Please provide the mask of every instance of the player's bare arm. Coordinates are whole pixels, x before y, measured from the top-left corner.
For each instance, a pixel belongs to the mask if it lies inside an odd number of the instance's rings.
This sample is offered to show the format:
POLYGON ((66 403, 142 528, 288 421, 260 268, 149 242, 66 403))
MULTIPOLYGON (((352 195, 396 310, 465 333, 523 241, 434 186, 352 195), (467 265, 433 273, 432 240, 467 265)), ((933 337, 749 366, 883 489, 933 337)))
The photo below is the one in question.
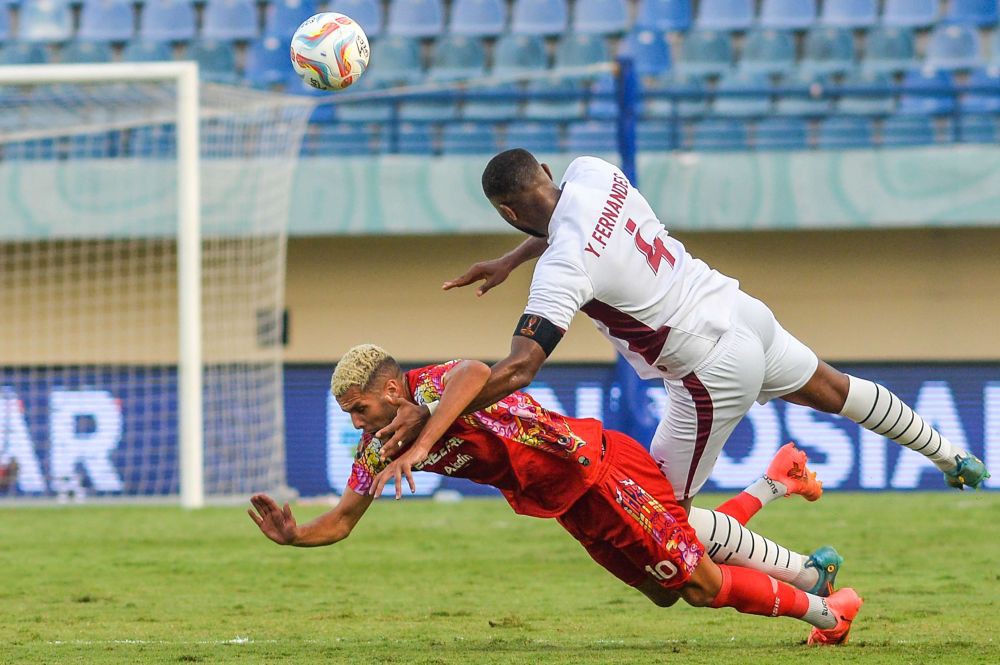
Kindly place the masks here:
POLYGON ((467 414, 491 405, 518 390, 525 388, 531 383, 548 356, 545 351, 537 341, 528 337, 517 335, 512 338, 510 354, 491 367, 489 378, 479 393, 466 409, 467 414))
POLYGON ((372 497, 360 494, 348 489, 343 495, 336 507, 304 525, 298 525, 287 502, 282 508, 267 494, 255 494, 250 500, 253 507, 247 511, 249 516, 267 537, 280 545, 292 545, 300 547, 312 547, 330 545, 346 538, 356 525, 372 502, 372 497))
POLYGON ((369 492, 375 498, 381 495, 385 485, 391 480, 395 480, 395 498, 400 500, 402 492, 401 478, 405 477, 412 493, 417 490, 412 474, 413 467, 424 460, 433 446, 443 435, 453 422, 465 412, 470 411, 469 406, 472 401, 481 391, 491 375, 491 369, 482 362, 467 360, 459 363, 442 378, 443 391, 438 405, 414 443, 376 477, 369 492))
POLYGON ((532 237, 523 241, 518 247, 499 258, 475 263, 467 271, 457 278, 444 282, 442 286, 443 290, 467 286, 479 281, 485 281, 477 290, 477 296, 481 296, 493 288, 504 282, 512 271, 524 263, 539 257, 548 246, 545 238, 532 237))

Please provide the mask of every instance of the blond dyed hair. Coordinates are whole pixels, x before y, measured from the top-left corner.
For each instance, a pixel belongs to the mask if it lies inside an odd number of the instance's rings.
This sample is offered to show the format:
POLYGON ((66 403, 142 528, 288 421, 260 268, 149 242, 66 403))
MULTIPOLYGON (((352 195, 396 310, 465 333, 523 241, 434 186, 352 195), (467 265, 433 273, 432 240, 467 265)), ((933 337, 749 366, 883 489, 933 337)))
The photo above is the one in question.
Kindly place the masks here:
POLYGON ((374 379, 381 375, 395 374, 400 371, 399 365, 395 360, 385 349, 373 344, 363 344, 352 347, 348 350, 337 364, 331 379, 331 391, 335 398, 340 398, 352 387, 356 386, 363 391, 370 387, 374 379))

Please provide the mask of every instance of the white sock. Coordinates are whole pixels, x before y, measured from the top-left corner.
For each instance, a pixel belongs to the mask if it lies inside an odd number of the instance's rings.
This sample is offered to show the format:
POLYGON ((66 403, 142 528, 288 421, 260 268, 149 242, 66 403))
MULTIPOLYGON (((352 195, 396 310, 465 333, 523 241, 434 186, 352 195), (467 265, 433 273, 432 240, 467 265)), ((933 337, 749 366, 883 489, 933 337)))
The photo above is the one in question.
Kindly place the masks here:
POLYGON ((807 594, 809 601, 809 605, 808 609, 801 619, 822 630, 833 628, 837 625, 837 619, 834 613, 829 610, 826 599, 812 594, 807 594))
POLYGON ((840 413, 863 427, 892 440, 901 445, 924 455, 943 471, 952 471, 956 466, 955 458, 967 453, 955 446, 925 421, 893 393, 884 387, 867 380, 848 375, 850 385, 845 404, 840 413))
POLYGON ((818 571, 814 568, 805 568, 807 556, 794 552, 744 527, 737 520, 726 514, 692 506, 688 519, 711 559, 717 563, 725 563, 757 570, 805 591, 812 588, 818 580, 818 571))
POLYGON ((743 491, 755 497, 761 502, 762 506, 766 505, 775 499, 783 497, 788 493, 787 487, 783 484, 777 481, 771 479, 765 474, 759 478, 743 491))

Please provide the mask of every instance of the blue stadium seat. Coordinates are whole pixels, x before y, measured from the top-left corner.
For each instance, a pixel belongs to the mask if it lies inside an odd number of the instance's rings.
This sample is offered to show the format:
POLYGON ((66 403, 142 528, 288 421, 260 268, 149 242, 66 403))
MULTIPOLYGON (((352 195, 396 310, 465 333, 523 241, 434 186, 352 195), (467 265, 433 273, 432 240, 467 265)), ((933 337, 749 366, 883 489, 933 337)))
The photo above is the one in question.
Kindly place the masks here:
POLYGON ((695 151, 720 151, 743 150, 748 148, 746 124, 740 120, 712 118, 694 123, 689 148, 695 151))
POLYGON ((1000 69, 994 68, 973 70, 968 77, 967 84, 970 88, 979 88, 975 91, 963 94, 960 100, 960 106, 963 112, 978 114, 1000 112, 1000 69))
POLYGON ((506 23, 506 8, 502 0, 455 0, 451 10, 450 27, 451 34, 457 35, 483 37, 495 37, 503 34, 506 23))
POLYGON ((257 87, 264 88, 276 85, 286 80, 291 67, 288 56, 288 48, 283 40, 275 36, 269 36, 251 43, 246 53, 245 70, 244 78, 247 84, 257 87))
POLYGON ((587 115, 589 119, 612 120, 618 118, 618 105, 616 101, 616 83, 613 75, 607 74, 599 77, 590 87, 591 96, 587 108, 587 115))
POLYGON ((752 26, 754 18, 754 5, 753 0, 701 0, 696 23, 697 27, 704 30, 745 30, 752 26))
POLYGON ((945 72, 935 72, 927 70, 911 70, 905 74, 902 83, 903 95, 901 93, 898 113, 912 115, 939 115, 953 112, 955 105, 955 97, 943 94, 954 89, 949 75, 945 72))
POLYGON ((398 116, 401 120, 412 121, 428 121, 443 122, 458 119, 458 104, 454 95, 449 92, 440 92, 421 97, 400 101, 398 108, 398 116))
POLYGON ((146 0, 140 16, 140 26, 139 37, 144 40, 165 41, 185 41, 195 38, 195 12, 190 0, 146 0))
POLYGON ((523 113, 526 118, 532 120, 570 120, 583 118, 585 114, 584 97, 588 86, 583 80, 552 77, 552 78, 532 80, 527 86, 529 97, 523 113), (542 94, 551 93, 553 97, 545 98, 542 94))
POLYGON ((819 126, 817 138, 817 144, 818 148, 833 149, 868 148, 874 144, 873 122, 868 118, 845 116, 835 116, 822 121, 819 126))
POLYGON ((493 124, 471 123, 452 123, 445 126, 442 133, 442 152, 446 154, 495 154, 498 150, 498 140, 496 128, 493 124))
POLYGON ((775 111, 780 116, 809 117, 823 116, 833 111, 833 101, 831 97, 820 94, 830 86, 829 77, 815 76, 808 72, 800 71, 794 75, 786 78, 782 81, 782 87, 795 92, 779 95, 775 111))
POLYGON ((648 119, 677 117, 684 118, 694 118, 707 115, 709 108, 709 100, 701 78, 674 71, 647 81, 644 87, 646 92, 643 96, 641 116, 648 119), (675 93, 675 97, 653 97, 658 92, 668 92, 675 93))
POLYGON ((805 38, 803 58, 799 68, 811 75, 821 75, 838 74, 850 71, 855 68, 854 53, 854 40, 850 30, 843 28, 821 28, 810 30, 805 38))
POLYGON ((885 146, 914 146, 931 144, 935 142, 935 130, 932 118, 925 115, 895 115, 887 118, 883 121, 881 133, 881 143, 885 146))
POLYGON ((402 85, 418 83, 423 77, 421 62, 420 45, 416 40, 403 37, 387 37, 380 40, 377 46, 378 56, 372 59, 370 68, 365 72, 364 78, 369 78, 371 84, 384 85, 402 85))
POLYGON ((369 39, 377 38, 383 33, 384 24, 381 0, 336 0, 336 11, 349 16, 360 25, 369 39))
MULTIPOLYGON (((200 76, 203 80, 221 83, 234 84, 238 82, 235 54, 232 44, 225 41, 202 40, 193 42, 188 45, 186 59, 192 59, 198 62, 200 76)), ((290 66, 286 60, 285 67, 286 71, 290 66)))
POLYGON ((765 29, 752 31, 747 34, 741 59, 738 64, 740 70, 748 73, 777 74, 785 74, 793 70, 795 65, 795 43, 791 33, 783 31, 765 29))
POLYGON ((144 62, 167 61, 172 60, 172 54, 170 46, 162 41, 135 39, 127 43, 122 53, 122 60, 126 62, 144 62))
POLYGON ((740 117, 757 117, 767 115, 771 112, 771 100, 767 90, 773 87, 767 75, 742 72, 736 72, 722 78, 716 88, 716 93, 738 92, 745 91, 749 94, 739 96, 733 95, 717 94, 713 108, 714 113, 719 116, 740 117))
POLYGON ((914 32, 907 28, 883 28, 873 30, 868 33, 866 47, 862 62, 862 67, 865 71, 877 73, 897 73, 913 67, 916 63, 914 32))
POLYGON ((664 121, 639 121, 636 128, 636 143, 639 150, 643 152, 650 151, 667 151, 675 149, 679 143, 680 127, 664 121))
POLYGON ((876 24, 878 16, 877 0, 824 0, 821 20, 823 24, 837 27, 866 28, 876 24))
POLYGON ((763 119, 756 124, 753 143, 758 150, 798 150, 807 148, 809 132, 807 122, 800 118, 771 117, 763 119))
POLYGON ((437 40, 429 74, 430 79, 436 81, 451 81, 470 78, 480 77, 485 74, 486 55, 481 40, 477 38, 461 36, 448 36, 437 40))
POLYGON ((20 8, 18 37, 20 41, 44 43, 49 42, 60 42, 69 40, 73 31, 73 21, 72 10, 68 0, 36 0, 25 4, 20 8))
POLYGON ((548 68, 548 57, 546 53, 545 44, 539 36, 505 34, 497 42, 494 47, 492 72, 497 75, 543 70, 548 68))
POLYGON ((512 17, 511 30, 514 34, 537 35, 553 35, 565 33, 568 23, 568 9, 565 0, 515 0, 512 17))
POLYGON ((258 35, 258 28, 256 7, 252 0, 207 0, 202 16, 201 35, 202 39, 244 41, 255 39, 258 35))
POLYGON ((369 93, 380 89, 380 84, 366 73, 358 82, 354 84, 346 91, 338 92, 335 98, 336 104, 335 111, 338 120, 356 122, 361 124, 376 122, 389 122, 394 118, 394 101, 382 99, 352 102, 351 98, 355 95, 369 93))
POLYGON ((964 114, 959 117, 956 140, 965 143, 996 143, 998 138, 997 125, 997 119, 995 115, 973 114, 964 114))
POLYGON ((469 92, 476 97, 467 97, 465 102, 461 109, 461 114, 464 119, 473 120, 495 120, 508 121, 516 118, 520 115, 521 99, 518 95, 521 89, 520 85, 513 83, 507 83, 483 89, 476 89, 469 92))
POLYGON ((616 129, 613 123, 594 121, 571 123, 568 127, 566 139, 566 151, 575 154, 596 154, 617 152, 618 148, 616 129))
POLYGON ((131 0, 87 0, 81 8, 80 23, 76 38, 80 40, 95 41, 127 41, 132 37, 134 29, 133 7, 131 0))
POLYGON ((436 37, 444 33, 444 12, 441 0, 394 0, 389 7, 387 30, 389 34, 407 37, 420 38, 436 37))
POLYGON ((987 27, 995 25, 998 20, 998 5, 997 0, 951 0, 949 9, 945 19, 956 23, 969 24, 979 27, 987 27))
POLYGON ((398 154, 427 155, 435 153, 433 131, 430 125, 424 124, 400 123, 397 128, 395 150, 391 141, 383 142, 385 149, 398 154))
POLYGON ((38 44, 21 42, 11 42, 4 44, 0 44, 0 65, 13 65, 42 64, 46 62, 46 56, 44 48, 38 44))
POLYGON ((274 0, 265 7, 265 21, 263 35, 268 36, 275 36, 285 40, 289 40, 301 23, 313 15, 317 13, 316 7, 312 0, 274 0))
POLYGON ((638 30, 630 33, 622 44, 621 53, 632 57, 636 72, 639 76, 658 75, 670 69, 672 60, 670 48, 663 34, 652 30, 638 30))
POLYGON ((377 132, 372 125, 364 123, 327 123, 323 124, 311 124, 308 129, 303 141, 302 154, 306 156, 346 156, 369 155, 377 150, 377 132))
POLYGON ((691 0, 640 0, 635 23, 635 28, 659 31, 682 32, 688 30, 692 22, 692 15, 691 0))
POLYGON ((512 123, 507 126, 503 144, 505 149, 523 148, 534 153, 554 153, 560 151, 560 144, 558 128, 553 124, 530 123, 512 123))
POLYGON ((112 52, 110 46, 106 43, 102 42, 80 41, 74 41, 66 44, 62 49, 60 53, 60 62, 68 64, 87 63, 107 63, 112 61, 112 52))
POLYGON ((555 67, 578 67, 608 62, 610 57, 604 38, 599 36, 575 34, 564 36, 556 48, 555 59, 555 67))
POLYGON ((817 11, 816 0, 763 0, 759 21, 760 26, 775 29, 787 29, 800 30, 809 28, 815 23, 817 11))
POLYGON ((952 24, 944 24, 934 29, 928 43, 926 53, 925 66, 935 69, 953 70, 974 68, 983 64, 980 59, 980 42, 979 35, 976 29, 968 26, 952 24))
POLYGON ((701 76, 721 75, 731 70, 733 60, 732 45, 728 33, 713 31, 693 31, 686 34, 682 46, 682 56, 677 63, 679 68, 687 74, 701 76))
POLYGON ((579 34, 611 35, 624 33, 627 29, 629 24, 628 10, 624 0, 576 0, 573 21, 573 31, 579 34))
POLYGON ((888 115, 894 112, 896 104, 891 90, 892 82, 888 75, 877 72, 856 71, 848 74, 842 82, 842 90, 836 106, 838 112, 847 114, 869 116, 877 116, 888 115))
POLYGON ((896 27, 925 28, 937 22, 939 13, 940 0, 885 0, 885 4, 883 9, 882 22, 884 26, 896 27))

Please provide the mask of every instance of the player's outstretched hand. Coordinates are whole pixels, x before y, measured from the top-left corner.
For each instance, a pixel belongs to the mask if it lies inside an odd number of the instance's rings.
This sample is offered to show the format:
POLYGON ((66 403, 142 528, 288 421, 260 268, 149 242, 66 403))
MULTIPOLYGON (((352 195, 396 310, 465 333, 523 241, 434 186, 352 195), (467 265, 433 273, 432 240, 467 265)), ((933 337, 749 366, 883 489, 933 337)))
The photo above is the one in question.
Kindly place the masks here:
POLYGON ((477 290, 477 296, 481 296, 493 288, 504 282, 510 274, 513 268, 504 258, 474 263, 467 271, 457 278, 444 282, 442 286, 442 290, 449 290, 453 288, 466 286, 482 280, 486 280, 477 290))
POLYGON ((422 405, 417 405, 404 399, 390 398, 390 402, 397 407, 396 415, 390 423, 375 433, 375 437, 384 442, 380 450, 380 456, 383 461, 392 459, 396 457, 417 438, 430 416, 428 408, 422 405))
POLYGON ((415 493, 416 487, 412 472, 414 466, 426 459, 428 451, 415 448, 410 448, 397 459, 393 461, 375 477, 369 492, 375 498, 381 496, 385 486, 390 481, 395 481, 395 499, 399 500, 402 495, 402 478, 405 477, 409 486, 411 493, 415 493))
POLYGON ((296 540, 297 523, 291 512, 289 504, 285 503, 283 508, 279 508, 278 504, 266 494, 256 494, 251 497, 250 501, 253 507, 247 511, 252 520, 269 539, 281 545, 290 545, 296 540))

